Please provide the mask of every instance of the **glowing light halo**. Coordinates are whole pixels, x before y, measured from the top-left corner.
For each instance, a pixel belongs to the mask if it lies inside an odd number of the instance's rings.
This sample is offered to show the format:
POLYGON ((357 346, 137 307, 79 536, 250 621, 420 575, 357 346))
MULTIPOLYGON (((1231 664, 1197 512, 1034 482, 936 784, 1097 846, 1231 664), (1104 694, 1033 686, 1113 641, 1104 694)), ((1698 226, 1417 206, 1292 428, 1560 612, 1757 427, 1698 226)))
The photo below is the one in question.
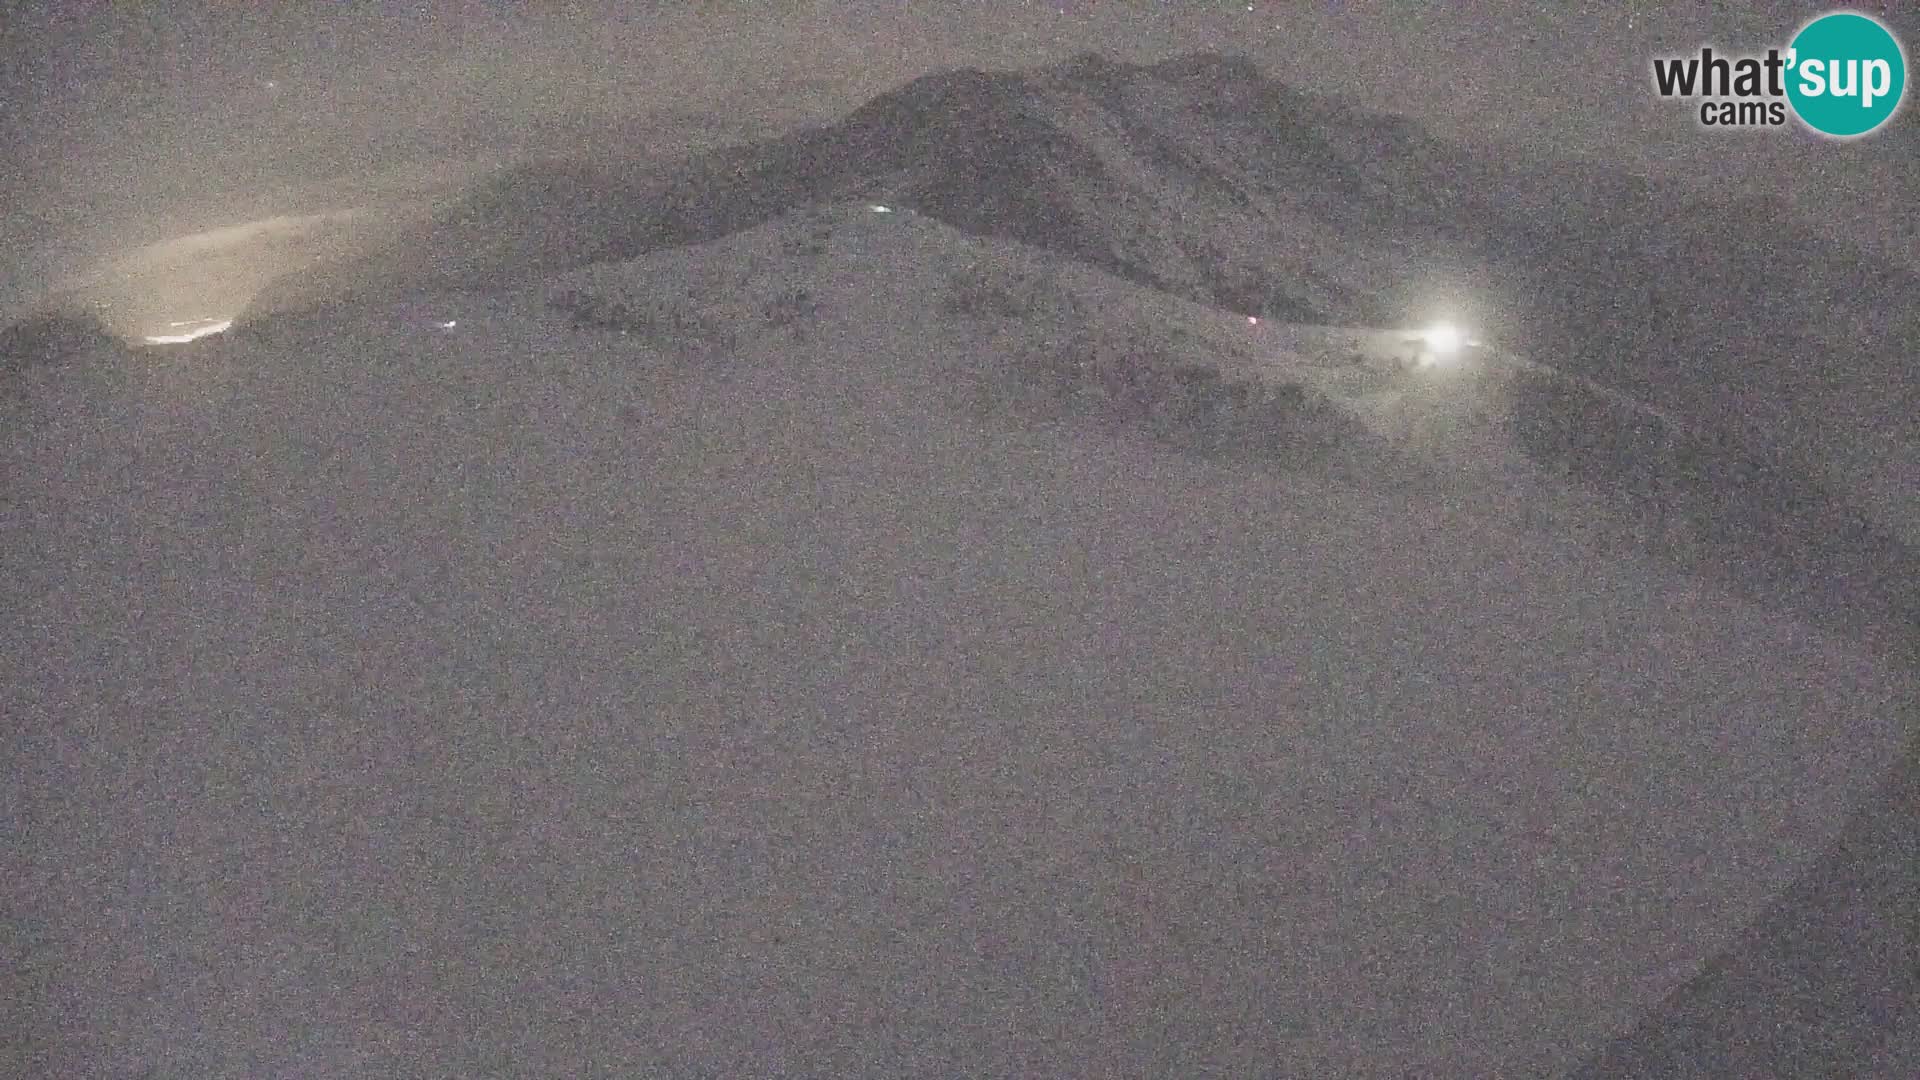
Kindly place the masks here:
POLYGON ((1458 352, 1465 345, 1465 339, 1460 330, 1452 323, 1443 321, 1434 324, 1423 331, 1422 338, 1427 348, 1435 354, 1441 356, 1447 356, 1458 352))
POLYGON ((233 320, 229 318, 221 320, 194 320, 176 321, 169 323, 173 327, 200 324, 185 332, 144 336, 144 342, 151 344, 172 344, 185 343, 223 332, 232 326, 233 320))

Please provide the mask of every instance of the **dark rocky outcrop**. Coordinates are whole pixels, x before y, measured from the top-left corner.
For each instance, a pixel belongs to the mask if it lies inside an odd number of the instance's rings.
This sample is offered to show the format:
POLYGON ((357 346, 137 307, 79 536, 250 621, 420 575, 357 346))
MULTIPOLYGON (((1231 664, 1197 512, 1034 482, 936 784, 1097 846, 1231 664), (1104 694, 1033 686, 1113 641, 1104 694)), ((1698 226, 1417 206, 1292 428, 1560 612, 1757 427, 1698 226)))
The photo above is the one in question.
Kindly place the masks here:
POLYGON ((98 318, 89 313, 50 312, 35 315, 0 330, 0 372, 9 375, 36 366, 55 365, 102 350, 118 350, 123 344, 98 318))

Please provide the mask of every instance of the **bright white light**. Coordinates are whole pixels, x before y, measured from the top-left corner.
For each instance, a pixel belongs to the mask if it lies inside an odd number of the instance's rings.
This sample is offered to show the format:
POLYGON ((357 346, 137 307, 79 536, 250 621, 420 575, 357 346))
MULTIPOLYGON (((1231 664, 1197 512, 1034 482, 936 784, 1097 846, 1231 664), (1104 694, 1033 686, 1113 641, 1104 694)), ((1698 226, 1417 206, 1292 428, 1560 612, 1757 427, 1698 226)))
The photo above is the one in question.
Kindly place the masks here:
POLYGON ((1428 328, 1422 335, 1427 348, 1435 354, 1442 356, 1452 355, 1461 349, 1464 339, 1459 329, 1450 323, 1442 322, 1428 328))
POLYGON ((871 204, 868 208, 871 212, 884 214, 893 212, 892 208, 884 205, 876 204, 871 204))
POLYGON ((1247 317, 1249 325, 1258 325, 1259 319, 1253 316, 1249 316, 1247 317))
POLYGON ((457 327, 457 320, 447 320, 441 322, 438 324, 441 328, 450 329, 457 327))
POLYGON ((148 335, 143 339, 150 344, 169 344, 190 342, 200 338, 223 332, 231 327, 232 319, 215 321, 209 320, 197 320, 185 322, 172 322, 170 326, 194 325, 193 329, 176 334, 148 335))

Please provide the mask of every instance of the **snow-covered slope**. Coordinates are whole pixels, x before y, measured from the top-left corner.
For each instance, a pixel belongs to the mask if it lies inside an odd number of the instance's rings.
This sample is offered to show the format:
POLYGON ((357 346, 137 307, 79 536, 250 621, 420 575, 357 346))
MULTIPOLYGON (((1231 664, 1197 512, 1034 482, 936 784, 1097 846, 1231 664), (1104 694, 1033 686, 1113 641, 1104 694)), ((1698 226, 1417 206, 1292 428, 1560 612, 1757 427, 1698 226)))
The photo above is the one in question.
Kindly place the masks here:
POLYGON ((1031 257, 912 217, 847 211, 561 278, 518 294, 438 296, 312 315, 146 355, 123 391, 4 427, 9 624, 0 710, 11 727, 7 818, 25 823, 8 887, 21 995, 11 1062, 30 1074, 1041 1074, 1540 1075, 1575 1058, 1691 973, 1822 847, 1898 745, 1891 711, 1914 681, 1833 640, 1621 553, 1607 557, 1445 486, 1362 482, 1381 452, 1275 460, 1191 453, 1116 426, 1046 423, 965 378, 970 362, 1158 325, 1186 348, 1231 358, 1244 324, 1066 266, 1019 320, 994 314, 1020 297, 987 286, 1031 257))
POLYGON ((1018 239, 1192 300, 1277 319, 1382 325, 1446 308, 1540 361, 1781 450, 1869 508, 1879 522, 1920 538, 1910 493, 1920 466, 1910 342, 1920 338, 1919 278, 1760 199, 1719 200, 1592 162, 1514 160, 1441 140, 1407 119, 1373 113, 1276 82, 1243 58, 1200 53, 1142 66, 1087 56, 1042 70, 937 72, 881 95, 832 125, 667 163, 640 152, 530 165, 495 176, 427 227, 400 231, 378 257, 287 279, 262 294, 261 308, 299 306, 326 292, 383 292, 407 283, 475 286, 717 239, 811 204, 857 198, 903 204, 974 235, 1018 239))

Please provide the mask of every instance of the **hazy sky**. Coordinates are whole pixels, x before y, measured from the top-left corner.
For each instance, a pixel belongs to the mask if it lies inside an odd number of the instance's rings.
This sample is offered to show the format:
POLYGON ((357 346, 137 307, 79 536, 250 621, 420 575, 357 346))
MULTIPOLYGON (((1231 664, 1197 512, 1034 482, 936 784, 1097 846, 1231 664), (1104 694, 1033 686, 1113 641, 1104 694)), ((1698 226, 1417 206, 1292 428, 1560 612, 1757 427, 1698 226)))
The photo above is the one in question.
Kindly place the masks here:
MULTIPOLYGON (((343 190, 376 173, 550 146, 556 134, 601 119, 658 119, 665 130, 739 136, 833 115, 920 72, 959 65, 1021 65, 1088 49, 1139 59, 1200 47, 1246 52, 1279 77, 1415 115, 1449 132, 1590 151, 1712 178, 1723 171, 1786 192, 1846 190, 1851 213, 1863 201, 1910 207, 1908 166, 1920 152, 1912 106, 1886 132, 1844 147, 1796 131, 1727 136, 1698 129, 1688 108, 1652 98, 1647 63, 1655 52, 1780 44, 1821 5, 1622 2, 1545 4, 1504 0, 1474 3, 1090 2, 815 0, 754 3, 481 2, 277 5, 60 0, 8 13, 4 72, 9 109, 8 200, 27 212, 8 215, 34 245, 106 230, 117 235, 180 212, 199 220, 243 207, 288 184, 343 190)), ((1908 41, 1920 39, 1920 9, 1895 17, 1891 3, 1879 7, 1908 41)))

